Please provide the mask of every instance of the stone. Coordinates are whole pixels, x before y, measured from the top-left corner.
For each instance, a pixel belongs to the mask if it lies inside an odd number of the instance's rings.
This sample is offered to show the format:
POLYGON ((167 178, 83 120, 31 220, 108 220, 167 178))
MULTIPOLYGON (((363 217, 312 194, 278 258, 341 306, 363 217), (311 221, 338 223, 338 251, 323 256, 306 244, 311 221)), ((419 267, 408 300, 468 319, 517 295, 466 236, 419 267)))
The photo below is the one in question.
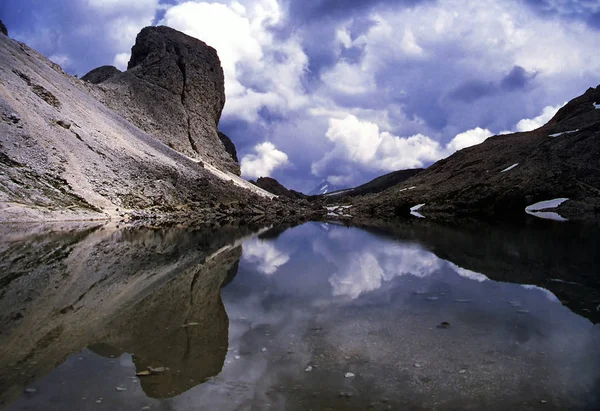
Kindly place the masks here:
POLYGON ((138 35, 132 51, 127 71, 110 76, 99 85, 102 92, 99 97, 104 103, 143 130, 173 149, 193 158, 202 160, 222 170, 240 175, 240 165, 227 150, 218 133, 218 125, 225 102, 224 75, 216 50, 201 41, 168 27, 145 27, 138 35))
POLYGON ((83 76, 82 75, 81 80, 94 84, 98 84, 103 82, 116 75, 120 74, 122 72, 114 66, 102 66, 92 70, 83 76))
POLYGON ((237 162, 239 162, 237 155, 237 151, 235 145, 231 139, 226 135, 218 130, 218 136, 219 138, 223 144, 227 153, 237 162))

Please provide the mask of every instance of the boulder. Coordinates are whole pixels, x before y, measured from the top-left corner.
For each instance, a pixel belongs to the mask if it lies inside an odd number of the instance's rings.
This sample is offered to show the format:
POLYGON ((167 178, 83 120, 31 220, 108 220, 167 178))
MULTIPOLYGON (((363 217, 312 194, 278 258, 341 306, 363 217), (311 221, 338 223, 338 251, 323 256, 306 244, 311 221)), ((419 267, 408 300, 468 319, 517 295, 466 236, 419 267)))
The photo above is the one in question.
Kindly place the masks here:
POLYGON ((90 83, 97 84, 101 83, 116 75, 120 74, 122 72, 113 66, 102 66, 92 70, 82 77, 81 79, 85 81, 90 83))

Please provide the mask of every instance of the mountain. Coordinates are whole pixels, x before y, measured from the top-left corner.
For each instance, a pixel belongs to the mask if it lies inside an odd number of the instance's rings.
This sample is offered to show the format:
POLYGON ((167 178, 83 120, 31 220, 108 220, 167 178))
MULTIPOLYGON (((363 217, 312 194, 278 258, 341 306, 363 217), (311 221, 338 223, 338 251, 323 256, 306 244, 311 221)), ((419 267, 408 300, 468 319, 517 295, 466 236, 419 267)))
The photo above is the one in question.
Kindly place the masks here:
POLYGON ((381 192, 390 187, 400 183, 418 174, 424 170, 422 169, 409 169, 405 170, 401 170, 392 172, 374 179, 364 184, 354 188, 338 191, 326 194, 323 196, 328 200, 336 202, 349 197, 353 197, 368 194, 381 192))
POLYGON ((334 192, 339 190, 339 188, 325 180, 325 181, 322 182, 308 193, 309 196, 323 195, 334 192))
POLYGON ((253 184, 271 193, 279 196, 283 196, 289 198, 293 200, 297 200, 306 199, 308 196, 302 193, 293 190, 289 190, 281 184, 275 179, 268 177, 261 177, 254 181, 249 181, 253 184))
MULTIPOLYGON (((412 208, 420 204, 419 214, 427 218, 450 221, 456 217, 473 217, 498 219, 511 218, 524 219, 526 214, 525 208, 538 202, 554 199, 567 198, 552 214, 545 213, 538 216, 547 218, 598 221, 600 214, 600 103, 600 86, 587 90, 583 95, 570 101, 544 126, 533 131, 494 136, 482 143, 459 151, 447 158, 439 161, 415 176, 380 193, 363 196, 354 200, 354 214, 388 219, 397 216, 408 216, 412 208)), ((549 204, 541 208, 556 208, 556 204, 549 204)))
POLYGON ((151 27, 142 30, 136 40, 128 70, 123 72, 110 68, 97 69, 85 76, 89 82, 67 74, 60 67, 26 45, 0 34, 0 221, 48 221, 158 218, 175 220, 212 221, 216 219, 260 216, 280 220, 286 216, 302 214, 302 207, 275 200, 272 194, 255 186, 240 178, 233 143, 218 136, 218 124, 225 99, 222 69, 216 51, 202 42, 167 27, 151 27))

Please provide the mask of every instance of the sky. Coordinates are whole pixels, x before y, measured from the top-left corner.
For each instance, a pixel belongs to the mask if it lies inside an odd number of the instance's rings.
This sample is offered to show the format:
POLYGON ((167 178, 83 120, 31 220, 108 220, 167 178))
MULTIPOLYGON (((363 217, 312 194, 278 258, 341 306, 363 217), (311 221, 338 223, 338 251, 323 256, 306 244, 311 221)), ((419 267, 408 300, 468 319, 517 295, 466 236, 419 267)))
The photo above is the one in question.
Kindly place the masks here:
POLYGON ((70 73, 81 75, 96 67, 109 64, 125 70, 137 33, 147 25, 167 25, 200 39, 217 49, 225 73, 227 101, 219 127, 236 145, 245 178, 272 176, 290 188, 307 192, 324 179, 340 188, 358 185, 380 175, 400 169, 424 167, 463 148, 480 143, 491 135, 535 129, 547 122, 562 105, 600 83, 600 59, 596 58, 600 37, 600 3, 596 0, 260 0, 183 1, 169 0, 1 0, 0 15, 11 36, 37 49, 70 73))

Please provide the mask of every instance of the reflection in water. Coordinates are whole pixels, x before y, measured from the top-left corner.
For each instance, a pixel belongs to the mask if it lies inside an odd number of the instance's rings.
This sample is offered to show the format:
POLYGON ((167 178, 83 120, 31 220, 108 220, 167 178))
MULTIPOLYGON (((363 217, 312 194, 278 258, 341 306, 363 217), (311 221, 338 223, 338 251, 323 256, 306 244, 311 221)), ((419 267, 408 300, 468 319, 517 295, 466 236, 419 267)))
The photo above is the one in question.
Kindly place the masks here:
POLYGON ((227 350, 229 322, 220 296, 220 287, 235 275, 241 254, 241 243, 234 240, 248 234, 249 230, 225 229, 215 232, 178 229, 160 230, 119 230, 115 228, 96 226, 84 229, 68 227, 58 232, 32 232, 20 238, 6 237, 2 244, 2 260, 6 274, 2 277, 0 355, 0 405, 21 394, 26 386, 59 365, 67 355, 89 346, 96 353, 109 357, 119 357, 123 353, 133 353, 134 373, 152 369, 161 370, 141 379, 141 386, 148 397, 163 398, 178 395, 221 371, 227 350))
MULTIPOLYGON (((26 386, 35 389, 10 405, 7 409, 159 409, 163 410, 316 409, 593 409, 600 404, 600 328, 569 310, 549 291, 541 287, 493 281, 496 277, 462 268, 463 260, 447 261, 412 240, 401 241, 346 227, 311 223, 280 233, 247 238, 243 243, 243 257, 235 239, 246 233, 206 233, 181 230, 153 232, 122 232, 103 228, 27 237, 26 243, 15 240, 2 246, 11 271, 8 283, 2 287, 2 326, 0 358, 2 401, 17 397, 26 386), (135 378, 135 372, 158 370, 151 376, 135 378), (40 252, 19 256, 34 243, 40 252)), ((515 263, 505 269, 522 270, 515 263)))

